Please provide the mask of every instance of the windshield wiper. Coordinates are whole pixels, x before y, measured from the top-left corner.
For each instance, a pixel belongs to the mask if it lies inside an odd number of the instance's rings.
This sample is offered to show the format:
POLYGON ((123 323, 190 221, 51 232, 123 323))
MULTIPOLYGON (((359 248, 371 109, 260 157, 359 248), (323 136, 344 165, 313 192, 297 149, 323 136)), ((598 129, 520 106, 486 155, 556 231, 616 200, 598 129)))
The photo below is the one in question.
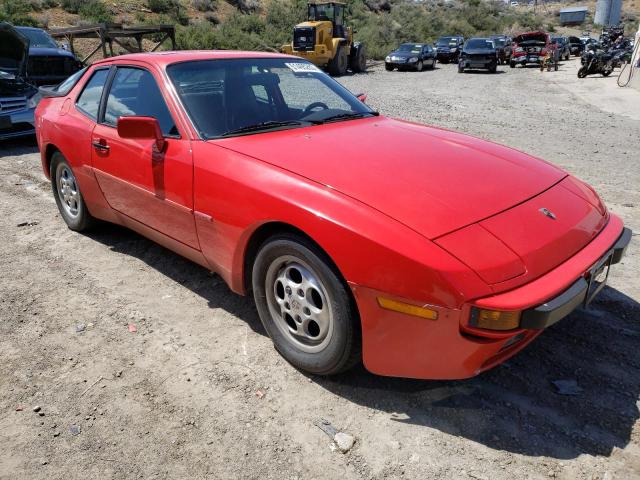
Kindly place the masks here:
POLYGON ((316 120, 308 120, 315 124, 320 124, 344 120, 360 118, 371 115, 372 116, 379 116, 379 112, 375 111, 369 112, 361 112, 341 113, 330 116, 322 119, 316 120))
POLYGON ((225 132, 219 136, 229 136, 237 134, 245 133, 262 131, 280 127, 289 126, 298 126, 305 125, 306 122, 303 122, 295 120, 290 120, 286 121, 267 121, 254 124, 242 127, 225 132))

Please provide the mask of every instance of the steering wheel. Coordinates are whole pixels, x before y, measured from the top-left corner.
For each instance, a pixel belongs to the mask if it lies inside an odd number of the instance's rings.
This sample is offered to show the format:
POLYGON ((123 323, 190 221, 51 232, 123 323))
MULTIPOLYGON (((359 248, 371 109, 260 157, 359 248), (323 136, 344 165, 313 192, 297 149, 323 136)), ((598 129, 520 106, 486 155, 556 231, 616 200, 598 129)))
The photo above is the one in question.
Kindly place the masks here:
POLYGON ((324 110, 326 110, 329 108, 325 103, 321 102, 313 102, 304 109, 303 113, 307 114, 311 113, 314 109, 320 108, 324 110))

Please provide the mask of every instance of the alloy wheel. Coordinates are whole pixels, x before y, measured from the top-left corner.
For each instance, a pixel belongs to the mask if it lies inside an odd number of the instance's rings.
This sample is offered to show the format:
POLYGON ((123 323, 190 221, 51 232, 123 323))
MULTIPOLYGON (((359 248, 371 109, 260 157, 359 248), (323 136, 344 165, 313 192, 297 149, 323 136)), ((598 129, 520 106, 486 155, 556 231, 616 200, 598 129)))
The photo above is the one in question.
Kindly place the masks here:
POLYGON ((299 349, 309 353, 318 352, 325 348, 331 339, 334 327, 333 322, 332 302, 328 290, 322 283, 319 276, 310 266, 300 259, 291 255, 285 255, 275 259, 268 268, 265 279, 265 289, 269 310, 274 322, 287 340, 299 349))
POLYGON ((78 216, 80 208, 80 195, 76 180, 70 168, 66 165, 60 164, 57 175, 58 183, 58 195, 65 213, 72 218, 76 218, 78 216))

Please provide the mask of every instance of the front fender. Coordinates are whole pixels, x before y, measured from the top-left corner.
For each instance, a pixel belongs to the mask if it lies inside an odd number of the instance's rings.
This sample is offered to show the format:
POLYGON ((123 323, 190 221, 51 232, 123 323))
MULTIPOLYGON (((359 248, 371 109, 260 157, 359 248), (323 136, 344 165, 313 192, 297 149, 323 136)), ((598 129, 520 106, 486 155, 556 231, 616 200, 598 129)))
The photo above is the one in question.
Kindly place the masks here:
POLYGON ((211 265, 227 282, 234 291, 244 293, 244 259, 252 234, 265 223, 278 222, 293 226, 312 238, 332 259, 347 282, 397 296, 437 305, 457 307, 467 298, 490 293, 489 287, 471 270, 435 244, 393 219, 370 207, 331 188, 254 158, 227 149, 213 142, 194 142, 194 192, 197 230, 203 253, 211 265))

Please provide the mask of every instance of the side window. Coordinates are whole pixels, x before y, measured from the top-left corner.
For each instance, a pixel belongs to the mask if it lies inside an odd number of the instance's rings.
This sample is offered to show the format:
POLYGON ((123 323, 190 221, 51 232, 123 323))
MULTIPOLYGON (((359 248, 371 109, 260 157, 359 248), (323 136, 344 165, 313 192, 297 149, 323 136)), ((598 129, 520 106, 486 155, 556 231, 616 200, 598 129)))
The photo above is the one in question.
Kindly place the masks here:
POLYGON ((265 103, 269 103, 269 96, 264 85, 256 84, 258 85, 252 85, 252 89, 256 99, 264 102, 265 103))
POLYGON ((119 67, 114 77, 107 99, 104 122, 111 126, 116 126, 118 118, 124 116, 146 116, 156 118, 164 135, 171 136, 178 136, 178 131, 155 80, 150 72, 144 69, 128 67, 119 67))
POLYGON ((101 97, 103 90, 109 71, 108 69, 101 69, 95 71, 85 86, 76 103, 77 107, 83 112, 95 121, 97 120, 101 97))

